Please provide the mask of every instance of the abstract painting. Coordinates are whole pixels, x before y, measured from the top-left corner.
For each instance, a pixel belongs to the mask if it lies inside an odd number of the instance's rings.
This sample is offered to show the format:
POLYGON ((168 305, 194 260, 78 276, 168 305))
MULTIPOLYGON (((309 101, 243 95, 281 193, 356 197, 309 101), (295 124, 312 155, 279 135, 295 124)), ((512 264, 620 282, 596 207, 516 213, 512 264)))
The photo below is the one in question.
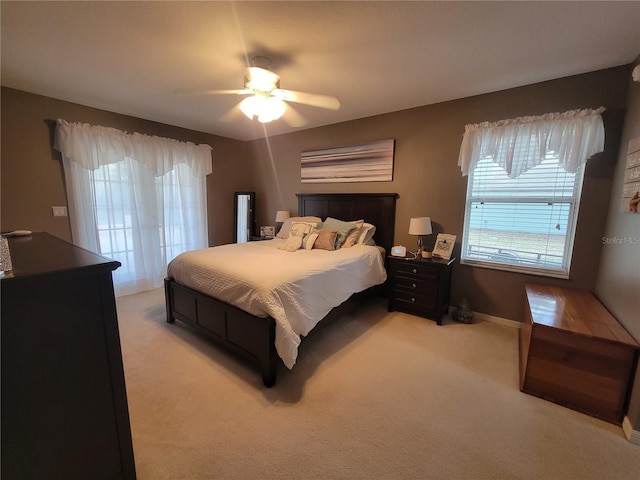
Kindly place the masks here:
POLYGON ((346 146, 306 152, 301 152, 301 183, 332 183, 393 181, 394 142, 393 138, 365 144, 346 146))

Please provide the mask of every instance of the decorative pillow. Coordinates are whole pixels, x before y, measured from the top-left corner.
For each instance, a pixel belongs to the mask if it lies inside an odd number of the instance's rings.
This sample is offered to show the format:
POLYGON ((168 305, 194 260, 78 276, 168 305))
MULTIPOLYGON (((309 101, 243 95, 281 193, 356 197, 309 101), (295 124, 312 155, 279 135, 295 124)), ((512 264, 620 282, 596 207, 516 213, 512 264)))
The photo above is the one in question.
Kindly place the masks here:
POLYGON ((362 228, 362 231, 358 240, 356 243, 361 244, 369 245, 376 231, 376 227, 373 225, 365 222, 362 228))
POLYGON ((300 222, 292 222, 290 236, 296 235, 300 237, 313 232, 317 224, 316 223, 300 222))
POLYGON ((337 231, 337 235, 336 240, 335 249, 339 249, 344 243, 349 233, 356 228, 355 224, 351 222, 347 222, 336 219, 331 217, 327 217, 323 223, 322 230, 333 230, 337 231))
POLYGON ((296 251, 301 248, 303 237, 300 235, 292 235, 284 242, 276 248, 290 252, 296 251))
POLYGON ((311 250, 313 247, 315 242, 318 237, 318 233, 309 233, 304 235, 301 248, 303 248, 307 250, 311 250))
POLYGON ((276 236, 276 238, 286 239, 290 237, 291 227, 293 222, 301 222, 316 223, 321 221, 320 217, 310 216, 304 217, 291 217, 285 220, 281 228, 276 236))
POLYGON ((315 249, 322 249, 331 251, 335 250, 335 246, 337 234, 337 230, 327 230, 323 229, 323 230, 318 231, 318 236, 312 248, 315 249))
POLYGON ((357 221, 349 222, 355 224, 356 228, 349 233, 343 244, 340 248, 347 248, 351 247, 356 244, 360 236, 364 222, 362 219, 357 221))

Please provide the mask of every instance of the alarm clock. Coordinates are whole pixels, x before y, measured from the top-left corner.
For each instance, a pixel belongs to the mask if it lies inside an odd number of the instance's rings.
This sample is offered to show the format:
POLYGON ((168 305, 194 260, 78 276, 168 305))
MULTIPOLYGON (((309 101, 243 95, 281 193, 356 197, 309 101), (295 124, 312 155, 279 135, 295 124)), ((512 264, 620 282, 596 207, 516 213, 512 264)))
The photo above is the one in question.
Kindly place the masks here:
POLYGON ((400 245, 398 246, 393 246, 391 249, 391 254, 392 256, 401 257, 405 257, 406 255, 406 247, 400 245))

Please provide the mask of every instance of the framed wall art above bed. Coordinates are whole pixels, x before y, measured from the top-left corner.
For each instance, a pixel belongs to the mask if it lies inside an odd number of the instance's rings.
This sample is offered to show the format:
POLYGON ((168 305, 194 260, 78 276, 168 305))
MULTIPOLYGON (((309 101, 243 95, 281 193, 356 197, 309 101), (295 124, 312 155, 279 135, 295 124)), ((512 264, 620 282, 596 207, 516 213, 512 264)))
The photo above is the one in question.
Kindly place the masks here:
POLYGON ((344 146, 314 151, 301 152, 301 183, 310 183, 380 182, 393 180, 393 170, 395 142, 394 138, 364 144, 344 146))

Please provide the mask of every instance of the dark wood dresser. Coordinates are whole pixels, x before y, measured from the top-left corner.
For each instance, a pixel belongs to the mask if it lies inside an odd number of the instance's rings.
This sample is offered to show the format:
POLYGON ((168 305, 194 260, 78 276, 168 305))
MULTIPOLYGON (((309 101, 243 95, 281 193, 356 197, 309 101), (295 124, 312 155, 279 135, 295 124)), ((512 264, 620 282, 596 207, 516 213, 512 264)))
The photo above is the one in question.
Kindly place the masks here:
POLYGON ((448 311, 451 276, 451 267, 455 259, 446 260, 440 259, 427 259, 408 257, 400 257, 388 256, 389 270, 389 284, 388 311, 400 311, 435 320, 438 325, 442 325, 442 316, 448 311))
POLYGON ((136 477, 112 276, 121 263, 96 255, 45 233, 34 233, 29 236, 10 238, 8 242, 14 270, 0 281, 1 307, 1 417, 2 479, 94 480, 132 479, 136 477))
POLYGON ((595 417, 620 425, 628 406, 631 384, 635 374, 640 346, 604 307, 591 292, 586 290, 533 284, 526 284, 526 304, 523 321, 519 334, 520 366, 520 384, 521 390, 595 417))

